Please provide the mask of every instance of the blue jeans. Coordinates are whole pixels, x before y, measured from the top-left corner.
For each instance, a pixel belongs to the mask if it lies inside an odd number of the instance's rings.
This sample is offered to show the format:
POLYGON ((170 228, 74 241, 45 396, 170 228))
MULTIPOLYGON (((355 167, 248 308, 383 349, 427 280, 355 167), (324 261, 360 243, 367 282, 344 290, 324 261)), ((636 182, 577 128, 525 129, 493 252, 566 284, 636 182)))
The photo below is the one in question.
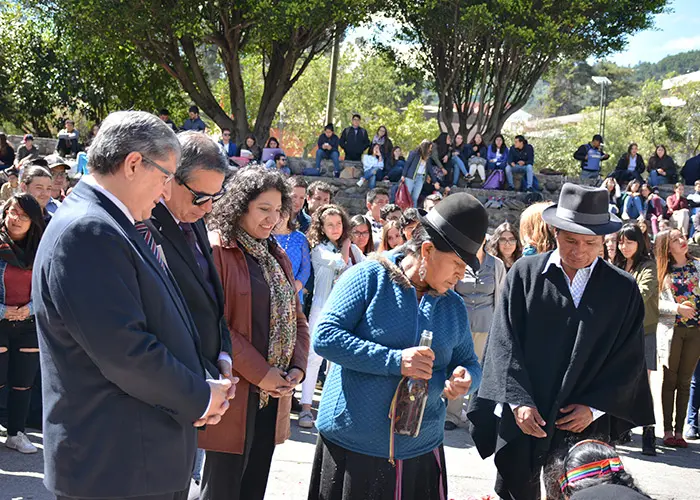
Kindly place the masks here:
POLYGON ((700 424, 698 416, 699 416, 700 400, 700 364, 699 362, 695 369, 691 382, 690 391, 690 395, 687 413, 687 424, 697 432, 700 424))
POLYGON ((532 164, 528 164, 523 166, 517 165, 515 166, 507 165, 505 171, 506 179, 509 187, 514 188, 513 173, 526 173, 526 189, 532 188, 533 183, 534 169, 532 164))
POLYGON ((453 174, 452 185, 455 186, 458 184, 460 173, 464 176, 468 176, 468 172, 464 163, 462 159, 458 156, 453 156, 450 161, 453 167, 453 174))
POLYGON ((642 214, 643 210, 642 202, 640 196, 627 196, 625 207, 625 211, 630 219, 636 219, 642 214))
POLYGON ((652 170, 649 175, 648 182, 650 186, 654 187, 666 183, 666 176, 658 174, 657 170, 652 170))
POLYGON ((362 178, 367 179, 369 182, 369 189, 374 189, 376 186, 376 178, 377 172, 380 170, 377 168, 372 168, 368 170, 365 170, 362 176, 362 178))
POLYGON ((413 206, 418 209, 418 200, 420 196, 425 180, 425 174, 416 174, 413 179, 407 177, 405 180, 406 185, 413 201, 413 206))
POLYGON ((584 170, 582 170, 580 176, 581 180, 599 180, 600 178, 600 171, 584 170))
POLYGON ((339 151, 327 151, 322 149, 318 149, 316 155, 316 168, 320 173, 321 160, 326 159, 330 159, 333 163, 334 171, 337 178, 341 170, 339 159, 339 151))

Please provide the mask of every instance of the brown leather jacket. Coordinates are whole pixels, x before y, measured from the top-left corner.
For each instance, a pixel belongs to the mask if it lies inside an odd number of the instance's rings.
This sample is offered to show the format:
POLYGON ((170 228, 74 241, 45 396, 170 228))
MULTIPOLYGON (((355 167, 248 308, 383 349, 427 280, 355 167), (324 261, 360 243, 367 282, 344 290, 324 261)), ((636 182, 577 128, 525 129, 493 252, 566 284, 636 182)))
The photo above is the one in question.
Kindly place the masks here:
MULTIPOLYGON (((199 433, 199 447, 207 450, 237 454, 242 454, 244 450, 248 397, 250 384, 257 385, 265 376, 269 368, 266 357, 259 353, 251 343, 252 320, 251 315, 251 288, 249 271, 243 251, 234 243, 225 246, 218 233, 213 231, 209 235, 213 253, 213 259, 220 276, 224 291, 224 313, 231 336, 233 357, 234 375, 239 377, 240 381, 237 385, 235 398, 230 402, 230 406, 219 425, 207 426, 206 430, 199 433)), ((307 320, 303 313, 297 294, 295 294, 297 315, 297 341, 290 366, 306 369, 310 340, 307 320)), ((290 437, 290 422, 291 396, 279 399, 275 437, 276 444, 280 444, 290 437)), ((274 256, 282 266, 290 282, 294 287, 294 280, 291 263, 282 249, 276 246, 271 249, 274 256)))

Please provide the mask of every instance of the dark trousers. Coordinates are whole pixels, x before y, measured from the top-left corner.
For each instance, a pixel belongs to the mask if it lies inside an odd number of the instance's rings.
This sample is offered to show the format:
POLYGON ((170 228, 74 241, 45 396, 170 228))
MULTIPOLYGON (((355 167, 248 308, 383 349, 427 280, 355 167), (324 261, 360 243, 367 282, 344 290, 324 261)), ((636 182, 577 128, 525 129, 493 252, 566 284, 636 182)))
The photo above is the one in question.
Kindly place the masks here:
POLYGON ((245 448, 243 455, 207 451, 202 481, 201 500, 260 500, 264 499, 275 443, 275 434, 278 400, 271 397, 266 408, 259 409, 259 394, 251 392, 248 399, 245 448))
POLYGON ((689 403, 687 413, 687 424, 697 432, 700 427, 699 415, 700 403, 700 361, 696 367, 691 381, 689 403))
MULTIPOLYGON (((181 500, 187 498, 187 492, 173 492, 175 493, 170 493, 155 495, 144 496, 123 498, 122 499, 116 498, 109 500, 181 500)), ((55 498, 58 500, 87 500, 85 499, 76 497, 58 496, 55 498)))
POLYGON ((39 364, 38 340, 35 322, 33 317, 23 321, 14 321, 4 320, 0 321, 0 352, 0 369, 0 387, 8 385, 8 397, 7 401, 8 413, 8 436, 15 436, 19 432, 24 432, 26 419, 29 411, 32 393, 31 389, 39 364), (35 350, 29 353, 25 350, 35 350))

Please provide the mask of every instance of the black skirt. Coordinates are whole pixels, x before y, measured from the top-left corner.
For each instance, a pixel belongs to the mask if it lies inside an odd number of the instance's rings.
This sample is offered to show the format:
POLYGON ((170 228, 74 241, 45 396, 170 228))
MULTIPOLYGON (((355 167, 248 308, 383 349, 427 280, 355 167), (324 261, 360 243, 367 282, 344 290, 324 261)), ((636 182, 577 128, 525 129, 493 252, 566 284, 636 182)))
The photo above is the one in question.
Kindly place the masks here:
POLYGON ((308 498, 310 500, 447 500, 447 480, 443 445, 421 456, 406 460, 396 460, 396 466, 392 466, 387 459, 365 455, 347 450, 326 440, 319 434, 314 460, 308 498))

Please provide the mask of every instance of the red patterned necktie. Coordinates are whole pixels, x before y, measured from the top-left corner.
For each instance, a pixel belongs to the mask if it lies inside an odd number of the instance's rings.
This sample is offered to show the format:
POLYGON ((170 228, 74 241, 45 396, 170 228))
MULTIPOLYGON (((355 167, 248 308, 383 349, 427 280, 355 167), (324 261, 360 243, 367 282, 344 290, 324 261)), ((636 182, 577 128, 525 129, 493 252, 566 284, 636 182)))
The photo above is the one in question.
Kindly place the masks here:
POLYGON ((147 245, 165 272, 167 271, 167 267, 161 255, 152 233, 144 222, 136 222, 135 225, 136 230, 139 232, 144 239, 147 245))

